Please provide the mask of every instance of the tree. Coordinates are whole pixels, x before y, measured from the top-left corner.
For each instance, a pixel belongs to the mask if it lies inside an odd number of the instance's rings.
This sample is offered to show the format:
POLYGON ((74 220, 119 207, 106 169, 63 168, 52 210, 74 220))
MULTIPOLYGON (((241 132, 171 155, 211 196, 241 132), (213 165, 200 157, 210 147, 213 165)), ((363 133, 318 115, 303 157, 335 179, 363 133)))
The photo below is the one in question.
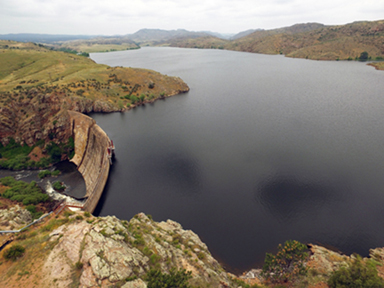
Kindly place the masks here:
POLYGON ((347 267, 342 267, 338 270, 334 271, 328 281, 328 284, 330 288, 380 288, 384 288, 384 280, 378 276, 377 270, 373 262, 368 261, 364 264, 360 256, 347 267))
POLYGON ((171 269, 169 274, 163 273, 159 270, 155 270, 151 269, 146 276, 146 280, 148 283, 148 288, 191 288, 187 281, 192 278, 191 271, 186 272, 185 268, 181 270, 171 269))
POLYGON ((359 58, 359 61, 367 61, 368 59, 368 52, 364 51, 365 52, 362 52, 359 58))
POLYGON ((132 95, 130 98, 132 104, 135 104, 138 99, 136 96, 132 95))
POLYGON ((268 253, 266 255, 262 271, 262 275, 269 281, 273 283, 286 282, 294 280, 297 276, 306 274, 307 270, 304 264, 308 258, 308 249, 306 245, 295 240, 290 240, 285 242, 283 247, 280 243, 279 245, 277 254, 275 255, 268 253))

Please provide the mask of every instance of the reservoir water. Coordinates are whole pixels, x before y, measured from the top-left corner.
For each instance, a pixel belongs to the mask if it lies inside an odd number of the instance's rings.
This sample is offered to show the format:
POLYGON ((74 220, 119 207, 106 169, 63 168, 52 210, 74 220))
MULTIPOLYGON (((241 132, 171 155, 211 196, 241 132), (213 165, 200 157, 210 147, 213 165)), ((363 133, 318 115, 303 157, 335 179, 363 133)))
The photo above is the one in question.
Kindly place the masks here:
POLYGON ((114 66, 149 68, 168 75, 181 77, 191 88, 190 92, 122 113, 91 115, 113 140, 116 147, 116 156, 105 191, 95 212, 99 215, 114 215, 127 220, 139 212, 151 214, 156 221, 174 220, 197 233, 208 246, 212 254, 230 271, 239 271, 262 265, 266 252, 274 252, 278 244, 290 239, 331 246, 348 254, 355 252, 366 256, 371 248, 384 247, 384 73, 359 62, 325 62, 228 51, 167 48, 144 48, 132 51, 92 54, 91 58, 97 62, 114 66))

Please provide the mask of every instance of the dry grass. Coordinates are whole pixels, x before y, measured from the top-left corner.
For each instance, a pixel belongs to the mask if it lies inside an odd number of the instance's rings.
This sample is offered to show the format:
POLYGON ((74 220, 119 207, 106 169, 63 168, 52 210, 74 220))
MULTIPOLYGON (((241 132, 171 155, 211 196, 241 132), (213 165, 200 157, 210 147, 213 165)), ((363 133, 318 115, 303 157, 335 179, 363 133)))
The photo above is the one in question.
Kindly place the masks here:
POLYGON ((106 65, 101 65, 88 58, 63 52, 52 51, 31 43, 21 43, 5 41, 0 41, 0 94, 3 91, 0 101, 5 102, 6 97, 17 97, 28 92, 32 88, 38 88, 40 92, 45 93, 57 92, 67 96, 78 96, 107 102, 120 109, 125 107, 133 102, 123 96, 130 94, 137 96, 145 94, 145 101, 157 98, 164 94, 165 96, 178 94, 179 92, 188 90, 186 84, 178 78, 166 76, 150 70, 118 67, 112 68, 106 65), (6 49, 1 49, 6 45, 10 46, 6 49), (8 49, 14 46, 20 49, 8 49), (149 87, 152 82, 154 86, 149 87), (13 92, 13 96, 8 93, 13 92))
POLYGON ((49 241, 49 233, 54 229, 67 222, 69 220, 64 216, 60 216, 56 219, 55 216, 51 216, 44 219, 43 223, 32 226, 27 230, 16 235, 16 239, 3 250, 0 253, 0 287, 37 287, 35 288, 43 286, 41 282, 44 275, 41 275, 41 270, 44 264, 45 260, 48 256, 52 248, 56 245, 58 240, 53 241, 49 241), (16 244, 22 245, 26 250, 24 255, 15 261, 5 260, 4 253, 10 247, 16 244))

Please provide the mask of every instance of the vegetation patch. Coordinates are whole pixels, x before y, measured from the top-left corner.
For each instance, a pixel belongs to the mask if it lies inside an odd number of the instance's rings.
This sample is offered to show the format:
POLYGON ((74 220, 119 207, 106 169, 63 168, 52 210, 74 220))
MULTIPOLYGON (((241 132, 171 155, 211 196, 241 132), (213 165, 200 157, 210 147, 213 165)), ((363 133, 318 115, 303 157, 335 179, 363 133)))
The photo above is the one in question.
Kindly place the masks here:
POLYGON ((57 181, 55 182, 54 182, 52 186, 54 189, 55 190, 59 192, 63 192, 66 188, 66 186, 62 183, 64 182, 57 181))
MULTIPOLYGON (((12 170, 35 169, 42 168, 46 168, 52 165, 51 164, 60 162, 64 155, 67 155, 68 158, 72 158, 74 155, 74 140, 71 136, 67 143, 57 144, 52 141, 46 145, 47 155, 38 161, 30 160, 32 159, 28 156, 35 147, 40 146, 44 146, 44 141, 38 141, 35 145, 31 146, 25 145, 18 143, 11 137, 9 137, 9 143, 4 147, 0 141, 0 168, 12 170)), ((47 176, 50 176, 48 172, 44 172, 38 177, 43 178, 47 176)), ((61 172, 55 172, 56 174, 61 172)))
POLYGON ((13 245, 12 247, 5 251, 4 256, 5 259, 10 260, 16 261, 19 258, 23 256, 25 252, 25 248, 23 246, 19 245, 13 245))
POLYGON ((338 270, 334 271, 328 281, 329 288, 350 288, 371 287, 380 288, 384 287, 384 281, 378 274, 375 263, 372 261, 367 261, 365 264, 359 256, 347 267, 342 267, 338 270))
POLYGON ((306 245, 295 240, 289 240, 284 243, 284 245, 279 244, 278 251, 276 255, 270 253, 266 253, 266 255, 263 267, 262 272, 263 277, 268 281, 272 283, 283 283, 290 282, 294 280, 301 275, 306 275, 307 271, 305 264, 309 256, 308 253, 308 249, 306 245))
POLYGON ((151 269, 146 275, 145 280, 148 282, 147 285, 148 288, 170 288, 174 287, 183 288, 190 288, 189 281, 192 277, 192 272, 188 270, 188 272, 184 269, 181 270, 171 269, 169 274, 163 273, 159 270, 151 269))
POLYGON ((30 204, 36 205, 40 203, 50 202, 50 197, 45 193, 42 190, 36 183, 35 181, 28 183, 20 180, 20 181, 15 180, 13 177, 9 176, 0 179, 0 183, 5 186, 9 187, 1 196, 8 199, 22 203, 24 205, 32 205, 30 204))

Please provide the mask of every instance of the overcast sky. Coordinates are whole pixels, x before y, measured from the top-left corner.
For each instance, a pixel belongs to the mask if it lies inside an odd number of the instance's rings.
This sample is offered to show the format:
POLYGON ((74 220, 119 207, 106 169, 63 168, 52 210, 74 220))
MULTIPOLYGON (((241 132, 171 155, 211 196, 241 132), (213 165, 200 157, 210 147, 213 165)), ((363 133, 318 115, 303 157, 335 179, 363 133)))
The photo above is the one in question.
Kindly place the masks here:
POLYGON ((220 0, 111 0, 107 1, 97 0, 0 0, 0 34, 17 33, 77 34, 104 35, 123 35, 133 33, 143 28, 154 28, 170 30, 177 29, 186 29, 192 31, 210 31, 224 33, 235 33, 255 28, 270 29, 284 27, 299 23, 316 22, 328 25, 344 24, 362 20, 379 20, 384 19, 384 0, 220 0))

